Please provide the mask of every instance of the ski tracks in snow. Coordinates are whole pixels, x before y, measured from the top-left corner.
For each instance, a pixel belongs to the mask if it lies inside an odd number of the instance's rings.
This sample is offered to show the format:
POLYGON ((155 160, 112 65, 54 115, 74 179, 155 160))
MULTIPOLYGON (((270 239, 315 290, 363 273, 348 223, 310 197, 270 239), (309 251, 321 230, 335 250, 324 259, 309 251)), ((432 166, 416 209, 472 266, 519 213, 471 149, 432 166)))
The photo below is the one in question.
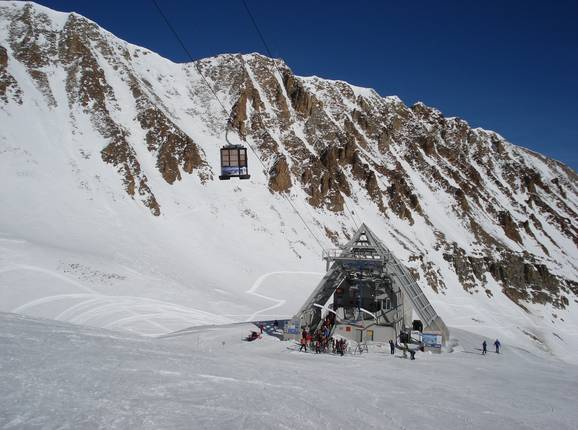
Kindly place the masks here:
POLYGON ((257 279, 252 286, 246 293, 275 303, 272 305, 257 311, 252 314, 247 318, 246 322, 254 321, 258 315, 285 305, 286 301, 285 299, 279 299, 262 294, 257 292, 261 287, 264 281, 268 278, 274 275, 324 275, 320 272, 300 271, 275 271, 264 274, 257 279))
MULTIPOLYGON (((108 329, 118 329, 130 331, 145 335, 156 336, 172 332, 185 325, 192 326, 211 324, 226 324, 232 322, 229 318, 200 310, 144 297, 104 295, 58 272, 40 267, 27 265, 18 265, 0 270, 0 272, 17 271, 34 271, 53 277, 81 291, 70 292, 42 297, 23 303, 9 311, 16 313, 25 313, 33 315, 40 311, 44 315, 50 312, 50 308, 55 309, 52 318, 60 321, 97 326, 108 329)), ((254 312, 246 318, 246 321, 255 321, 262 314, 284 306, 287 302, 287 298, 278 298, 263 294, 262 288, 273 288, 264 285, 269 278, 280 275, 324 275, 320 272, 304 271, 273 271, 260 276, 245 293, 274 303, 254 312)))
POLYGON ((29 271, 41 273, 57 279, 81 291, 77 293, 55 294, 34 299, 20 305, 9 311, 15 313, 25 313, 33 315, 40 310, 43 315, 54 313, 51 318, 72 323, 93 325, 109 329, 121 329, 144 335, 155 336, 175 331, 175 326, 192 325, 200 325, 209 323, 218 324, 224 324, 230 322, 228 318, 193 308, 186 307, 163 301, 144 297, 104 295, 56 271, 29 265, 15 265, 0 270, 0 273, 15 271, 29 271), (164 324, 174 324, 170 329, 164 324), (74 303, 63 309, 70 302, 74 303))
POLYGON ((88 293, 96 294, 95 291, 63 275, 58 272, 52 270, 46 269, 36 266, 25 265, 19 264, 0 270, 0 273, 5 273, 13 271, 31 271, 41 273, 58 279, 64 282, 82 290, 88 293))

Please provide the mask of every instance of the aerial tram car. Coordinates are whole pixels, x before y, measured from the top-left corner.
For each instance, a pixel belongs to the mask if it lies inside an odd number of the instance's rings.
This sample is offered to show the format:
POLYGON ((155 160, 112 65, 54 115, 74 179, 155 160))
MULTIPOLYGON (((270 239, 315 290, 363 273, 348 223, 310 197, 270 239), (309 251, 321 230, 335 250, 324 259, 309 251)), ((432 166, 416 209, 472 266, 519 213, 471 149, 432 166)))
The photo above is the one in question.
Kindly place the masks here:
MULTIPOLYGON (((218 178, 221 180, 228 180, 232 178, 238 178, 242 180, 250 179, 250 174, 248 173, 247 158, 247 151, 246 147, 240 144, 232 144, 229 140, 227 135, 231 125, 230 120, 225 127, 225 138, 226 144, 220 150, 220 155, 221 173, 218 178)), ((203 80, 225 113, 229 113, 203 74, 197 63, 188 50, 166 16, 163 12, 156 0, 153 0, 154 5, 165 22, 176 38, 203 80)), ((245 4, 245 5, 250 16, 250 12, 245 4)))
POLYGON ((247 159, 247 149, 242 145, 235 145, 228 142, 228 144, 220 148, 221 174, 219 177, 220 180, 228 180, 231 178, 236 177, 242 180, 251 178, 248 172, 247 159))

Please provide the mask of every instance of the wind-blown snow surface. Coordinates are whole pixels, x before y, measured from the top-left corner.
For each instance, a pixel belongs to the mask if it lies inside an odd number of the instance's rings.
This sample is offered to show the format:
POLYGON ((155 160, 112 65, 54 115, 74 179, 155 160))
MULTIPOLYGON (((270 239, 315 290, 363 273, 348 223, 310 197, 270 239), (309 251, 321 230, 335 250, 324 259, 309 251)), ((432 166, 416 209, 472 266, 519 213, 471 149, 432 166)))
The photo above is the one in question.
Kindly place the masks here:
POLYGON ((213 429, 339 429, 354 428, 377 429, 547 429, 575 429, 577 420, 578 368, 553 359, 547 359, 505 344, 501 354, 480 355, 481 338, 461 331, 453 331, 454 352, 438 355, 418 353, 415 362, 392 355, 381 349, 359 356, 308 355, 287 349, 292 344, 267 337, 251 343, 240 341, 250 326, 240 325, 186 333, 172 338, 154 339, 9 314, 0 315, 0 428, 213 429))
MULTIPOLYGON (((410 258, 420 254, 439 271, 447 289, 436 295, 422 276, 420 283, 448 325, 506 339, 506 343, 535 351, 547 350, 565 359, 578 361, 578 307, 572 298, 565 310, 530 304, 531 315, 524 312, 501 292, 501 286, 488 275, 488 288, 494 296, 465 292, 437 242, 439 233, 476 255, 473 236, 456 217, 442 193, 433 194, 416 168, 404 165, 429 220, 414 213, 415 222, 411 225, 390 211, 386 218, 357 183, 352 182, 345 212, 335 212, 311 206, 304 188, 295 185, 288 194, 314 235, 315 239, 286 200, 268 189, 269 174, 250 151, 251 181, 203 181, 198 174, 182 173, 182 179, 170 184, 161 176, 153 153, 146 148, 145 132, 136 119, 137 109, 127 81, 123 80, 129 72, 137 78, 142 88, 174 123, 197 143, 205 155, 208 172, 218 176, 218 154, 227 120, 193 66, 176 64, 142 48, 131 45, 98 28, 98 40, 87 40, 89 56, 101 70, 113 96, 103 96, 112 121, 127 131, 127 139, 162 209, 160 217, 152 216, 136 192, 134 198, 128 195, 116 167, 102 161, 101 151, 110 143, 91 120, 91 111, 70 95, 66 83, 67 67, 56 61, 32 68, 45 74, 55 104, 49 101, 23 62, 16 59, 7 35, 27 26, 14 18, 30 5, 33 19, 32 37, 41 51, 52 42, 34 31, 60 32, 71 17, 87 23, 79 16, 60 13, 30 3, 2 2, 0 6, 5 14, 0 22, 0 43, 7 51, 6 73, 14 76, 21 90, 21 104, 11 100, 0 108, 0 310, 149 335, 166 333, 194 325, 292 316, 322 276, 321 248, 334 247, 325 233, 325 226, 342 237, 362 221, 371 227, 403 262, 421 270, 410 258)), ((538 219, 561 248, 551 246, 552 255, 543 262, 555 273, 575 280, 576 247, 544 218, 538 219)), ((257 91, 261 95, 265 118, 275 125, 268 129, 280 143, 284 136, 271 117, 279 113, 253 72, 263 57, 249 55, 241 57, 257 91)), ((303 84, 325 104, 332 115, 338 115, 345 99, 331 105, 335 82, 308 77, 303 84)), ((352 87, 353 92, 379 107, 400 104, 399 98, 380 99, 374 91, 352 87)), ((218 83, 209 78, 228 107, 234 105, 238 94, 227 89, 229 74, 218 83)), ((226 68, 239 56, 224 56, 200 62, 207 72, 226 68)), ((373 148, 359 149, 366 159, 388 167, 397 154, 381 155, 373 148)), ((486 221, 495 238, 519 249, 492 221, 486 221)), ((510 146, 517 157, 536 167, 540 159, 510 146)), ((293 132, 302 137, 306 126, 295 123, 293 132)), ((542 171, 552 175, 560 173, 544 165, 542 171)), ((507 200, 496 188, 497 199, 507 200)), ((552 245, 536 231, 539 240, 552 245)), ((391 151, 402 151, 400 144, 391 151)))

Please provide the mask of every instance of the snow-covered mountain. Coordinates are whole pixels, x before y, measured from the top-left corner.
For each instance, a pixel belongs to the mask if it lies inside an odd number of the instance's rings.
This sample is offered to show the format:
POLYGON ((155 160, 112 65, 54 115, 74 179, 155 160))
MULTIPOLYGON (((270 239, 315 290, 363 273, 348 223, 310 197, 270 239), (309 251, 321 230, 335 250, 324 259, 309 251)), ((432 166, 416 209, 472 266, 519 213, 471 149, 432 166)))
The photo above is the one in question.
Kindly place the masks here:
POLYGON ((296 77, 285 63, 259 55, 225 55, 178 65, 146 49, 126 43, 79 14, 56 12, 29 2, 1 2, 0 17, 0 310, 155 335, 193 325, 292 315, 323 274, 322 251, 343 242, 363 221, 410 267, 433 304, 449 326, 460 327, 525 347, 547 350, 563 357, 578 350, 578 178, 575 171, 556 161, 510 143, 495 132, 471 128, 462 118, 445 118, 439 111, 419 103, 409 107, 396 97, 382 97, 374 91, 316 77, 296 77), (229 140, 249 146, 250 181, 219 181, 219 151, 230 122, 229 140))

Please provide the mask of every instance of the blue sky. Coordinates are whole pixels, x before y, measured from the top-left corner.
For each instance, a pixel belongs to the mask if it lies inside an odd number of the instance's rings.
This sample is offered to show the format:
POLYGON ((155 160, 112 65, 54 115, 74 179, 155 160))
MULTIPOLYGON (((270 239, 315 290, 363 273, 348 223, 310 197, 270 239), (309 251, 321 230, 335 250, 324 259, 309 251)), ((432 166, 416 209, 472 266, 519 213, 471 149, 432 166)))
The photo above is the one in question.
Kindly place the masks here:
MULTIPOLYGON (((513 143, 546 154, 578 170, 578 0, 536 1, 498 1, 418 0, 410 1, 304 1, 246 0, 274 56, 283 58, 296 74, 344 80, 356 85, 374 88, 382 95, 397 95, 408 105, 421 101, 440 110, 447 116, 459 116, 474 126, 495 130, 513 143)), ((240 0, 213 0, 209 2, 157 0, 195 59, 225 53, 266 52, 240 0)), ((41 4, 62 11, 75 11, 91 19, 123 39, 148 48, 177 62, 186 61, 186 56, 158 14, 151 0, 101 0, 97 1, 39 0, 41 4)))

